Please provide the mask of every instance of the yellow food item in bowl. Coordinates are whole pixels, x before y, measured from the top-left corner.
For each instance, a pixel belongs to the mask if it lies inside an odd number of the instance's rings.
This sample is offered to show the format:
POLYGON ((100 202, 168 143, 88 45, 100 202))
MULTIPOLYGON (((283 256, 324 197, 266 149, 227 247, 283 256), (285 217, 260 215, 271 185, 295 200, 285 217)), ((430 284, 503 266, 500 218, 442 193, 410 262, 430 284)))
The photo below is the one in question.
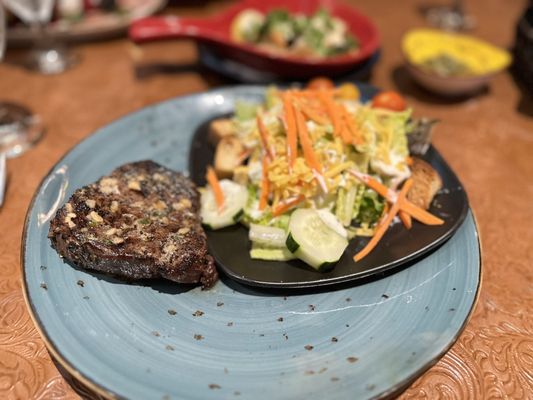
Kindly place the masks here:
POLYGON ((408 60, 412 64, 432 69, 431 66, 435 64, 435 60, 441 60, 444 58, 455 60, 466 68, 461 68, 462 73, 460 75, 476 76, 490 74, 505 69, 511 62, 511 55, 506 51, 483 41, 467 35, 445 32, 432 29, 417 29, 409 32, 404 36, 402 43, 402 49, 408 60))

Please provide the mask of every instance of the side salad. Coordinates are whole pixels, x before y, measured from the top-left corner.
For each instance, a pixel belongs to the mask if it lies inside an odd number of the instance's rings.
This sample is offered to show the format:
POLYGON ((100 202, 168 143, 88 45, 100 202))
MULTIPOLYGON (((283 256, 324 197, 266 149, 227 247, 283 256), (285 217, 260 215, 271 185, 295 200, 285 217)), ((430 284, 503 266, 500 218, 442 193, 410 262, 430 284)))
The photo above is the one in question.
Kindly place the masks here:
POLYGON ((274 9, 265 14, 255 9, 245 9, 234 18, 231 28, 231 35, 234 41, 257 45, 271 52, 284 53, 303 56, 323 58, 343 54, 355 50, 359 47, 356 37, 350 33, 346 24, 343 20, 332 15, 325 9, 320 9, 310 16, 298 13, 294 14, 284 9, 274 9))
POLYGON ((319 271, 329 270, 341 258, 350 240, 356 237, 371 237, 368 243, 353 259, 358 261, 372 251, 397 215, 408 229, 413 219, 433 226, 445 222, 406 199, 412 184, 407 136, 412 130, 412 112, 402 97, 394 92, 383 92, 367 103, 360 102, 357 86, 348 83, 335 88, 327 78, 317 78, 304 89, 281 90, 273 86, 267 90, 263 104, 237 102, 233 119, 212 123, 211 140, 218 141, 215 168, 209 167, 207 173, 208 186, 201 189, 201 214, 204 225, 210 229, 220 229, 240 222, 248 227, 251 244, 250 257, 258 259, 284 261, 298 258, 319 271), (230 179, 219 179, 226 174, 230 179))

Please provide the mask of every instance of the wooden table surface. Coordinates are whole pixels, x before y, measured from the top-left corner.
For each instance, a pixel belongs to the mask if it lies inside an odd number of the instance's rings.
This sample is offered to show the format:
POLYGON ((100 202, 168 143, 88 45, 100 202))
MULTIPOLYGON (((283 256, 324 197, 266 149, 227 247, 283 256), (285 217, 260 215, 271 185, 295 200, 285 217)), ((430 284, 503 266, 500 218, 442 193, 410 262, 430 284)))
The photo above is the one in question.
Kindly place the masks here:
MULTIPOLYGON (((401 395, 401 399, 475 399, 533 399, 533 231, 531 227, 533 219, 533 131, 532 102, 521 99, 521 92, 509 73, 503 73, 494 78, 487 91, 476 97, 460 101, 440 100, 415 87, 403 69, 399 44, 401 35, 410 28, 424 26, 425 22, 417 9, 419 1, 355 0, 359 9, 375 20, 381 33, 382 55, 369 82, 380 87, 399 90, 406 96, 418 114, 441 119, 433 142, 459 176, 466 188, 481 233, 483 274, 481 294, 467 327, 450 351, 401 395)), ((68 149, 100 127, 127 113, 159 101, 186 94, 199 92, 228 82, 196 65, 197 53, 194 45, 188 42, 160 43, 145 47, 141 55, 126 39, 80 45, 74 49, 81 57, 81 64, 59 76, 41 76, 7 63, 0 65, 0 99, 24 103, 41 116, 47 129, 44 139, 33 149, 22 156, 8 161, 9 179, 5 202, 0 214, 0 398, 5 399, 95 397, 53 363, 27 312, 21 289, 20 245, 24 218, 30 199, 44 175, 68 149), (161 64, 166 68, 150 68, 148 64, 161 64)), ((509 47, 513 44, 515 23, 527 1, 466 1, 466 8, 477 20, 475 34, 503 47, 509 47)), ((203 2, 190 6, 174 7, 166 11, 183 15, 209 15, 225 7, 228 2, 203 2)))

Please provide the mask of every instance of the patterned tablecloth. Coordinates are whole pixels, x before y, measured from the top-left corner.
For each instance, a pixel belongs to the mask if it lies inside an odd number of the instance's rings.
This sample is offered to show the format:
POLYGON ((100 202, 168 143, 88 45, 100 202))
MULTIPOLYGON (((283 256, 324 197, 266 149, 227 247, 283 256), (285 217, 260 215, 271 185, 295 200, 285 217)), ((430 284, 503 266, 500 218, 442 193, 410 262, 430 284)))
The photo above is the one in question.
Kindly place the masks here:
MULTIPOLYGON (((482 243, 483 274, 481 294, 470 321, 459 339, 446 355, 401 395, 401 399, 468 399, 533 398, 533 273, 531 267, 533 256, 533 208, 530 203, 533 195, 533 101, 524 98, 510 74, 503 73, 494 78, 488 90, 476 97, 460 101, 440 100, 417 88, 410 80, 403 67, 399 43, 401 35, 410 28, 424 26, 425 22, 419 12, 420 1, 359 0, 356 6, 375 20, 381 33, 382 55, 369 82, 381 87, 397 89, 406 96, 418 114, 442 119, 433 141, 466 186, 479 226, 482 243)), ((228 83, 218 76, 196 67, 196 48, 189 42, 161 43, 145 48, 142 56, 126 39, 81 45, 74 50, 81 56, 81 64, 61 76, 38 76, 9 63, 0 64, 0 98, 26 104, 40 114, 47 128, 46 136, 31 152, 8 162, 9 176, 6 202, 0 213, 0 399, 97 397, 72 379, 51 359, 28 314, 21 290, 20 244, 25 213, 32 195, 45 173, 68 149, 99 127, 129 112, 158 101, 228 83)), ((527 1, 466 1, 466 9, 477 19, 475 34, 503 47, 511 47, 513 40, 515 23, 527 1)), ((220 2, 201 2, 202 5, 181 6, 171 11, 194 15, 213 13, 227 4, 220 2)))

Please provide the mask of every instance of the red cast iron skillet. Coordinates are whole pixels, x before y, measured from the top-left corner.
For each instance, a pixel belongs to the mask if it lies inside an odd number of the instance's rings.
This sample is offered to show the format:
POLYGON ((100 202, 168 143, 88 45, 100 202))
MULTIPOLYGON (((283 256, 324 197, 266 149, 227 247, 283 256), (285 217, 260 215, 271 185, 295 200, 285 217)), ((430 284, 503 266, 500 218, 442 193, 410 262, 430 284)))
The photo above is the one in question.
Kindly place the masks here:
POLYGON ((295 77, 302 78, 320 75, 334 76, 349 72, 370 57, 379 48, 379 36, 376 28, 370 19, 348 5, 338 1, 330 0, 272 0, 268 1, 244 0, 232 6, 219 14, 204 18, 183 18, 172 16, 151 17, 136 21, 130 26, 129 35, 134 42, 139 43, 162 40, 185 38, 193 39, 204 44, 217 56, 243 63, 258 70, 272 73, 282 77, 295 77), (230 29, 234 17, 241 11, 247 8, 253 8, 264 13, 274 9, 283 8, 292 13, 298 12, 310 15, 321 7, 326 9, 333 15, 345 21, 352 34, 357 37, 360 46, 357 52, 321 59, 298 56, 289 56, 270 53, 256 46, 236 42, 231 38, 230 29))

